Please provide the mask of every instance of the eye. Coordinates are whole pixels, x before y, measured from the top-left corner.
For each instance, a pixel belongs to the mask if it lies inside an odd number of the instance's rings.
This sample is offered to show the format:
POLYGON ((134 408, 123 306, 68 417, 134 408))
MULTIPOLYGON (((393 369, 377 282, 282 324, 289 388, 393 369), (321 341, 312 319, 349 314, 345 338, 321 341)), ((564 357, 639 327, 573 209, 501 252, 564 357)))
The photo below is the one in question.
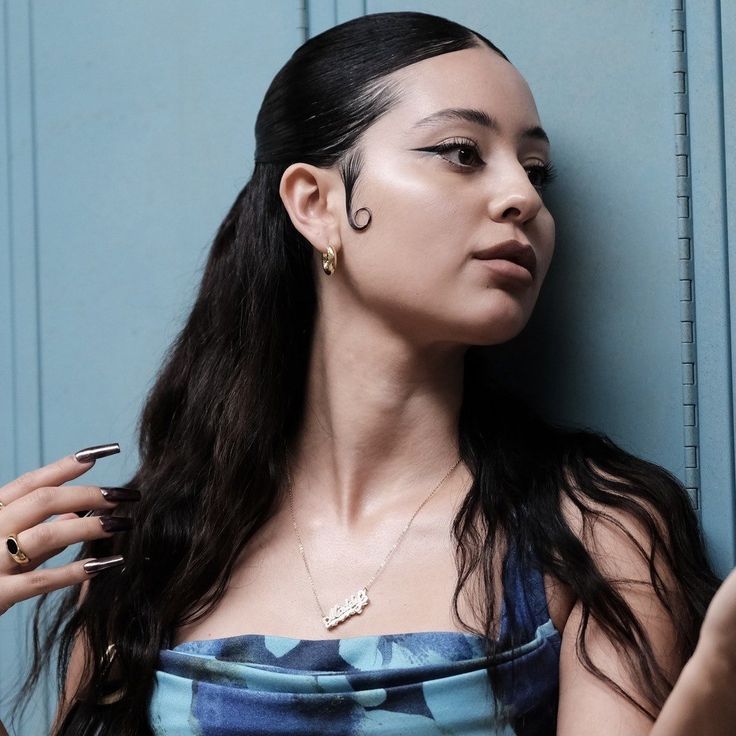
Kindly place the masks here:
POLYGON ((434 152, 449 162, 456 168, 465 170, 478 168, 485 164, 479 154, 479 150, 477 144, 473 141, 469 139, 453 139, 453 140, 441 143, 435 146, 416 149, 415 150, 434 152))
POLYGON ((525 167, 532 185, 540 192, 544 190, 556 177, 556 171, 551 162, 545 162, 540 164, 535 164, 525 167))

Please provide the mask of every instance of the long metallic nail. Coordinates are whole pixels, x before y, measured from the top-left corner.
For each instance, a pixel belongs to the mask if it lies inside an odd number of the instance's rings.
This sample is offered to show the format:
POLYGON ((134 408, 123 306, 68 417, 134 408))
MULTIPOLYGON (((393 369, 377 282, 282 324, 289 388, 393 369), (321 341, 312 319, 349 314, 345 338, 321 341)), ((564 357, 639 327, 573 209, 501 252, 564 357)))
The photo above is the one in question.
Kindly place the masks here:
POLYGON ((85 448, 74 453, 76 460, 81 463, 86 463, 93 462, 98 459, 111 455, 116 454, 120 452, 120 448, 118 442, 109 444, 85 448))
POLYGON ((103 529, 107 532, 114 532, 128 530, 133 526, 133 520, 127 517, 105 516, 100 516, 99 519, 103 529))
POLYGON ((106 500, 115 502, 119 501, 123 502, 130 501, 137 501, 141 499, 141 494, 139 490, 119 487, 101 487, 101 492, 106 500))
POLYGON ((117 555, 112 557, 100 558, 88 562, 83 565, 85 572, 90 575, 97 573, 122 564, 124 563, 124 557, 121 555, 117 555))

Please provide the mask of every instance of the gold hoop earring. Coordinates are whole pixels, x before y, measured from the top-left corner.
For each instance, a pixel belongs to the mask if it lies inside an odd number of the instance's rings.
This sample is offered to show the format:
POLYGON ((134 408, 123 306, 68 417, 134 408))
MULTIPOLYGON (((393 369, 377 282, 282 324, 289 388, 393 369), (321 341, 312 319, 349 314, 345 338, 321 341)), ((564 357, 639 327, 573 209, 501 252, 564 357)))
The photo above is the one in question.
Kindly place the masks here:
POLYGON ((337 256, 335 251, 330 244, 327 247, 327 252, 322 254, 322 265, 323 269, 328 276, 334 273, 337 263, 337 256))

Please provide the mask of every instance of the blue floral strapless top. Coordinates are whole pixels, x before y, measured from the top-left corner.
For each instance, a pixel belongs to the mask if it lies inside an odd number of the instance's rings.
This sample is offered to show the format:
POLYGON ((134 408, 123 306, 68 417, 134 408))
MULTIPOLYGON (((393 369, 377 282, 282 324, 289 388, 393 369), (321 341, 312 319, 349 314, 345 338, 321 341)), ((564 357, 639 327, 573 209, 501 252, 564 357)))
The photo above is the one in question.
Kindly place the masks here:
POLYGON ((514 598, 516 611, 512 628, 503 605, 497 655, 490 663, 504 683, 513 676, 513 700, 499 704, 492 694, 482 636, 460 632, 434 631, 316 640, 253 634, 189 642, 161 651, 150 712, 152 730, 159 736, 554 736, 556 728, 560 634, 549 617, 542 573, 531 564, 523 571, 513 544, 503 566, 506 593, 514 598))

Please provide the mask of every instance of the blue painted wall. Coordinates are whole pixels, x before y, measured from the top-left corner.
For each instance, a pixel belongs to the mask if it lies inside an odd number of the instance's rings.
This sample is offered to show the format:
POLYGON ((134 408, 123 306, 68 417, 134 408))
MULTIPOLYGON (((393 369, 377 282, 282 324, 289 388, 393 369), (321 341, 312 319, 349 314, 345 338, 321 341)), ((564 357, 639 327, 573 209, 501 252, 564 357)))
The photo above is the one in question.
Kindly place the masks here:
MULTIPOLYGON (((213 232, 252 170, 253 127, 258 106, 273 75, 304 38, 364 12, 410 9, 441 14, 477 29, 499 45, 530 81, 560 175, 548 198, 558 225, 557 255, 532 322, 519 339, 497 352, 497 371, 510 377, 553 418, 602 430, 628 449, 667 467, 686 484, 698 509, 713 560, 722 575, 734 565, 734 492, 733 313, 736 259, 729 259, 728 234, 736 232, 736 5, 712 0, 618 0, 577 0, 551 4, 542 0, 393 2, 389 0, 276 0, 267 5, 231 0, 126 0, 2 0, 0 154, 0 482, 86 445, 118 440, 124 451, 86 474, 91 482, 112 484, 129 476, 135 466, 134 426, 147 389, 189 306, 213 232)), ((30 607, 21 604, 0 619, 0 662, 5 673, 27 658, 19 642, 30 607)), ((21 733, 43 733, 52 701, 41 697, 21 733)), ((2 678, 0 694, 11 684, 2 678)))
MULTIPOLYGON (((83 477, 94 483, 113 485, 129 477, 136 463, 135 422, 166 347, 174 336, 194 296, 204 258, 216 228, 252 171, 254 120, 271 77, 304 38, 304 13, 292 0, 275 0, 264 6, 232 0, 202 3, 197 0, 72 0, 2 1, 1 80, 5 113, 0 118, 0 310, 0 468, 2 481, 85 446, 115 440, 121 444, 122 454, 104 461, 83 477)), ((28 661, 21 642, 31 604, 16 606, 0 619, 0 694, 6 694, 13 684, 7 674, 28 661)), ((47 733, 52 699, 41 694, 30 717, 17 730, 21 735, 47 733)), ((8 706, 0 705, 0 720, 8 706)))

